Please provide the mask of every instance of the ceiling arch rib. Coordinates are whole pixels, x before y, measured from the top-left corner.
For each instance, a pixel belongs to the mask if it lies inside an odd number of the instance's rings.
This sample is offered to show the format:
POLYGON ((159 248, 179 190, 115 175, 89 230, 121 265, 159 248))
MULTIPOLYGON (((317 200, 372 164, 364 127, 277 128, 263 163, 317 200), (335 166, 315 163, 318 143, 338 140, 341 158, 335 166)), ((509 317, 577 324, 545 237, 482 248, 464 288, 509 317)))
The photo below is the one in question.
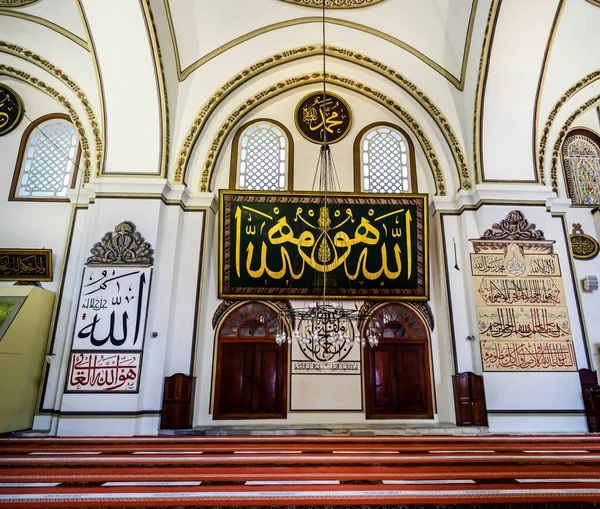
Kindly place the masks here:
POLYGON ((55 32, 69 39, 87 51, 90 51, 88 43, 84 40, 61 26, 46 19, 30 14, 12 9, 0 8, 0 16, 6 16, 26 20, 38 24, 55 32))
MULTIPOLYGON (((467 25, 460 62, 459 76, 457 76, 424 52, 412 45, 386 32, 361 23, 346 19, 326 17, 327 24, 340 26, 372 35, 381 40, 388 42, 409 53, 427 65, 442 76, 456 88, 460 91, 464 90, 466 72, 477 8, 479 0, 472 0, 467 25)), ((322 24, 322 17, 317 16, 296 18, 280 21, 263 26, 245 33, 234 38, 196 59, 186 67, 182 68, 180 52, 180 45, 177 38, 175 24, 169 0, 164 0, 166 14, 175 55, 176 64, 179 81, 183 81, 207 62, 221 55, 230 49, 261 35, 277 30, 304 24, 322 24)))
MULTIPOLYGON (((323 82, 323 73, 311 73, 306 75, 292 77, 271 86, 248 99, 238 106, 227 118, 218 129, 209 147, 209 151, 203 165, 198 187, 200 192, 209 192, 215 166, 227 137, 244 116, 260 105, 290 90, 303 86, 323 82)), ((436 195, 446 196, 447 188, 441 165, 436 152, 427 135, 419 123, 400 105, 391 98, 367 85, 339 75, 327 73, 326 78, 327 82, 356 92, 384 106, 401 120, 411 129, 427 158, 432 173, 436 188, 436 195)))
POLYGON ((104 140, 100 125, 95 112, 88 97, 78 83, 73 80, 68 74, 48 60, 37 54, 18 45, 0 41, 0 52, 15 56, 32 63, 43 69, 53 76, 58 79, 71 90, 81 103, 91 127, 94 138, 96 166, 96 176, 100 173, 104 150, 104 140))
MULTIPOLYGON (((230 94, 244 83, 269 69, 304 58, 320 55, 323 47, 319 45, 312 45, 292 49, 266 58, 241 71, 229 80, 206 101, 199 111, 189 128, 176 160, 173 177, 174 184, 184 182, 191 152, 194 145, 211 115, 219 104, 230 94)), ((408 93, 420 104, 434 121, 440 130, 451 152, 459 174, 459 181, 462 189, 469 189, 473 186, 463 149, 451 125, 438 106, 418 87, 397 71, 386 65, 365 55, 349 50, 328 45, 326 49, 326 55, 340 59, 370 70, 388 79, 408 93)))
POLYGON ((0 64, 0 75, 8 76, 28 84, 44 92, 62 104, 67 110, 73 124, 76 128, 79 135, 81 144, 84 170, 81 183, 82 185, 90 181, 91 174, 90 147, 83 123, 72 104, 61 94, 58 91, 41 80, 21 70, 2 64, 0 64))
POLYGON ((544 125, 538 148, 537 167, 537 171, 540 176, 540 182, 545 182, 545 159, 548 141, 549 136, 555 120, 559 112, 568 101, 576 94, 588 86, 600 79, 600 69, 587 75, 578 81, 563 93, 555 103, 544 125))
POLYGON ((586 101, 574 111, 563 125, 553 147, 550 172, 551 182, 553 192, 559 194, 558 185, 558 161, 562 145, 568 132, 573 124, 577 119, 581 115, 591 108, 600 105, 600 94, 597 94, 586 101))

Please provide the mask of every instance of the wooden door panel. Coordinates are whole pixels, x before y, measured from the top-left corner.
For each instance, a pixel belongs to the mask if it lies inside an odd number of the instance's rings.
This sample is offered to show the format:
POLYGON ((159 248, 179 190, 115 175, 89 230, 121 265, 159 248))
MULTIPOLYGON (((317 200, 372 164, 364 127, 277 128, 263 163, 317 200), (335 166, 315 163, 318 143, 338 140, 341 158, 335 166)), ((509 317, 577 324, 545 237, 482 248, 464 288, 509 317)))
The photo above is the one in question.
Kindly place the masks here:
POLYGON ((369 357, 370 365, 368 370, 369 374, 368 383, 369 400, 368 411, 369 414, 377 415, 395 413, 397 408, 397 400, 395 380, 395 350, 393 345, 380 345, 369 353, 369 357))
POLYGON ((220 372, 221 381, 220 379, 219 409, 221 414, 244 414, 251 413, 252 409, 252 390, 254 353, 253 346, 245 343, 225 343, 221 344, 222 352, 221 360, 222 368, 220 372))
POLYGON ((253 413, 262 414, 282 414, 282 392, 283 374, 282 347, 275 344, 274 345, 262 343, 256 345, 255 351, 254 380, 253 413))
POLYGON ((397 368, 396 372, 397 374, 398 406, 397 410, 399 414, 406 415, 421 415, 427 413, 427 403, 426 384, 424 368, 426 362, 424 345, 419 344, 407 345, 397 345, 396 356, 397 368))

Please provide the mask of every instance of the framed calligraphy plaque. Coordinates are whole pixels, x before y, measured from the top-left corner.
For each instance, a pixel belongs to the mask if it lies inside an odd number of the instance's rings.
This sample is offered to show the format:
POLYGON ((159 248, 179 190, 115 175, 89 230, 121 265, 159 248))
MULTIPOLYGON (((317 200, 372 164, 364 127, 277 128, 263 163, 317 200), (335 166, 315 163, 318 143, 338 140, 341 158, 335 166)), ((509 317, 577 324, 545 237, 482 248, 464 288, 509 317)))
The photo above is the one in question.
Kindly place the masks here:
POLYGON ((9 133, 15 129, 23 118, 23 104, 21 99, 16 92, 6 85, 1 83, 0 84, 0 136, 3 136, 9 133))
POLYGON ((573 256, 575 259, 588 260, 595 258, 598 254, 600 249, 599 243, 592 237, 583 233, 574 233, 570 235, 570 240, 573 256))
POLYGON ((139 381, 142 352, 105 351, 101 352, 85 351, 71 352, 70 367, 66 384, 65 392, 83 392, 87 393, 110 392, 114 393, 123 392, 137 393, 139 389, 139 381))
POLYGON ((52 281, 52 250, 48 249, 18 249, 0 248, 0 280, 9 281, 52 281))
POLYGON ((220 191, 220 266, 219 297, 315 298, 322 295, 324 283, 331 298, 369 299, 429 300, 428 256, 428 219, 427 194, 412 194, 371 196, 336 193, 328 194, 327 201, 310 193, 281 193, 220 191))
POLYGON ((330 92, 325 93, 325 101, 323 92, 313 92, 302 99, 295 108, 295 120, 296 126, 303 137, 314 143, 323 144, 326 131, 328 145, 337 142, 344 138, 351 128, 352 120, 351 110, 346 101, 339 96, 330 92))

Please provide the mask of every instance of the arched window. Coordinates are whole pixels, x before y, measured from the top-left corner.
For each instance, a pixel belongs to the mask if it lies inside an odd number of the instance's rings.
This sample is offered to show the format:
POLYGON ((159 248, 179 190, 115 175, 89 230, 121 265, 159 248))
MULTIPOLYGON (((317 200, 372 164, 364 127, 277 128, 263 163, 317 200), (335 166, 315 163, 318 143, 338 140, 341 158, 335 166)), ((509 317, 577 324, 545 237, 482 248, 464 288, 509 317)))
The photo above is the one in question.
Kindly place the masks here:
POLYGON ((266 191, 280 191, 291 190, 293 186, 293 144, 290 132, 279 122, 269 119, 259 119, 246 124, 239 129, 234 138, 232 149, 230 187, 231 189, 266 191))
POLYGON ((79 139, 77 133, 68 116, 63 114, 50 114, 42 117, 31 123, 22 136, 20 148, 9 198, 10 200, 67 201, 67 190, 75 186, 80 155, 79 139))
POLYGON ((360 191, 368 193, 396 193, 417 192, 417 187, 414 157, 414 148, 412 142, 406 132, 399 127, 389 123, 382 122, 368 125, 359 133, 355 141, 354 147, 355 191, 360 191))
POLYGON ((578 128, 569 132, 563 144, 562 152, 565 174, 570 197, 573 203, 587 205, 600 204, 600 137, 592 131, 582 128, 578 128))

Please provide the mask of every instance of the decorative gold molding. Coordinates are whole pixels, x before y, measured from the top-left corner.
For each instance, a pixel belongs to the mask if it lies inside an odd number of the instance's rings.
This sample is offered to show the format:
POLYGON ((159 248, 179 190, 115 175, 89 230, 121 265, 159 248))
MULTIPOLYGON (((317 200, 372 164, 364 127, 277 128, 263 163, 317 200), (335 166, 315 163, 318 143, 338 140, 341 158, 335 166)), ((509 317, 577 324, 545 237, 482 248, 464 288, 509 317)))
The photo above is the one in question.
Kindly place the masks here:
MULTIPOLYGON (((445 78, 460 91, 464 89, 466 69, 477 7, 479 0, 473 0, 463 54, 460 79, 458 78, 427 56, 408 44, 388 34, 370 27, 346 20, 334 18, 325 18, 327 23, 361 31, 382 39, 407 51, 437 72, 445 78)), ((322 23, 322 17, 307 17, 288 20, 265 26, 236 38, 208 53, 182 70, 175 30, 170 8, 169 0, 164 0, 168 24, 174 49, 178 77, 179 81, 184 81, 190 74, 209 61, 230 49, 257 36, 279 29, 309 23, 322 23)))
POLYGON ((589 3, 598 7, 600 7, 600 0, 585 0, 589 3))
POLYGON ((170 120, 164 67, 154 17, 149 0, 140 0, 147 31, 153 54, 153 60, 158 89, 158 93, 161 109, 161 152, 160 177, 166 178, 168 170, 170 143, 170 120))
POLYGON ((45 70, 58 79, 70 89, 77 97, 80 101, 86 113, 86 115, 91 126, 94 139, 96 159, 96 168, 98 173, 100 170, 100 163, 104 149, 104 144, 96 115, 86 94, 76 82, 67 74, 48 60, 33 52, 15 44, 9 43, 4 41, 0 41, 0 52, 12 55, 30 62, 45 70))
MULTIPOLYGON (((184 181, 191 151, 210 116, 219 104, 231 93, 244 83, 271 68, 305 58, 322 54, 322 45, 312 45, 292 49, 273 55, 242 70, 229 80, 205 102, 196 116, 187 133, 175 163, 173 180, 177 185, 184 181)), ((341 48, 327 45, 326 55, 356 64, 377 73, 391 81, 411 95, 427 112, 439 127, 450 148, 457 167, 461 189, 471 189, 472 183, 464 152, 450 124, 437 106, 423 91, 397 71, 380 62, 365 55, 341 48)))
MULTIPOLYGON (((219 156, 226 138, 243 116, 251 112, 254 108, 283 93, 301 86, 323 82, 323 73, 311 73, 286 79, 271 86, 254 95, 236 108, 221 125, 211 143, 202 171, 199 183, 199 192, 208 192, 215 164, 219 156)), ((364 84, 351 79, 333 74, 327 73, 326 78, 329 83, 354 91, 379 103, 384 106, 409 126, 419 142, 429 162, 436 187, 436 194, 440 196, 446 196, 446 186, 444 176, 435 150, 420 124, 405 110, 397 103, 386 95, 364 84)))
POLYGON ((105 166, 105 154, 107 143, 107 133, 106 126, 107 122, 106 117, 106 112, 104 90, 101 73, 98 60, 86 15, 82 4, 82 0, 75 0, 75 3, 79 12, 86 35, 89 43, 88 46, 91 56, 92 64, 95 72, 99 98, 101 121, 101 135, 103 142, 103 149, 99 165, 99 172, 97 172, 96 176, 100 176, 104 172, 105 166))
POLYGON ((481 54, 479 64, 478 75, 474 108, 473 131, 473 167, 476 184, 480 183, 484 178, 482 151, 482 133, 483 111, 484 93, 487 80, 488 67, 494 35, 502 0, 492 0, 485 28, 481 54))
POLYGON ((536 183, 543 183, 543 176, 540 169, 537 165, 538 155, 536 151, 538 131, 538 120, 539 116, 540 100, 547 69, 547 65, 550 53, 561 17, 565 6, 565 0, 559 0, 558 6, 555 14, 546 46, 536 93, 535 100, 533 123, 532 149, 533 153, 533 164, 536 171, 536 183))
MULTIPOLYGON (((385 0, 325 0, 325 9, 351 9, 369 7, 385 0)), ((281 1, 305 7, 318 8, 322 8, 322 0, 283 0, 281 1)), ((28 0, 32 2, 37 0, 28 0)), ((17 1, 19 0, 12 0, 17 1)))
POLYGON ((90 50, 87 43, 82 39, 76 35, 62 27, 54 23, 43 18, 15 10, 4 8, 0 8, 0 16, 8 16, 25 20, 41 25, 69 39, 88 51, 90 50))
POLYGON ((0 64, 0 75, 6 75, 26 83, 44 92, 62 104, 67 110, 73 124, 76 128, 80 138, 80 142, 84 161, 84 167, 81 185, 89 182, 91 174, 90 151, 89 143, 85 131, 85 129, 76 111, 68 100, 56 90, 37 78, 36 78, 21 70, 2 64, 0 64))
POLYGON ((4 8, 18 8, 27 7, 39 2, 41 0, 0 0, 0 6, 4 8))
POLYGON ((557 172, 558 160, 560 153, 560 149, 569 130, 574 121, 582 114, 589 109, 596 106, 600 101, 600 93, 585 102, 570 115, 559 133, 552 152, 551 169, 551 178, 552 190, 558 194, 558 176, 557 172))
POLYGON ((547 147, 548 137, 553 124, 559 111, 570 98, 587 86, 593 83, 600 78, 600 69, 587 75, 570 87, 567 91, 563 93, 559 99, 554 105, 545 123, 540 140, 537 155, 537 171, 540 176, 540 182, 544 184, 545 178, 544 166, 545 160, 545 155, 547 147))

